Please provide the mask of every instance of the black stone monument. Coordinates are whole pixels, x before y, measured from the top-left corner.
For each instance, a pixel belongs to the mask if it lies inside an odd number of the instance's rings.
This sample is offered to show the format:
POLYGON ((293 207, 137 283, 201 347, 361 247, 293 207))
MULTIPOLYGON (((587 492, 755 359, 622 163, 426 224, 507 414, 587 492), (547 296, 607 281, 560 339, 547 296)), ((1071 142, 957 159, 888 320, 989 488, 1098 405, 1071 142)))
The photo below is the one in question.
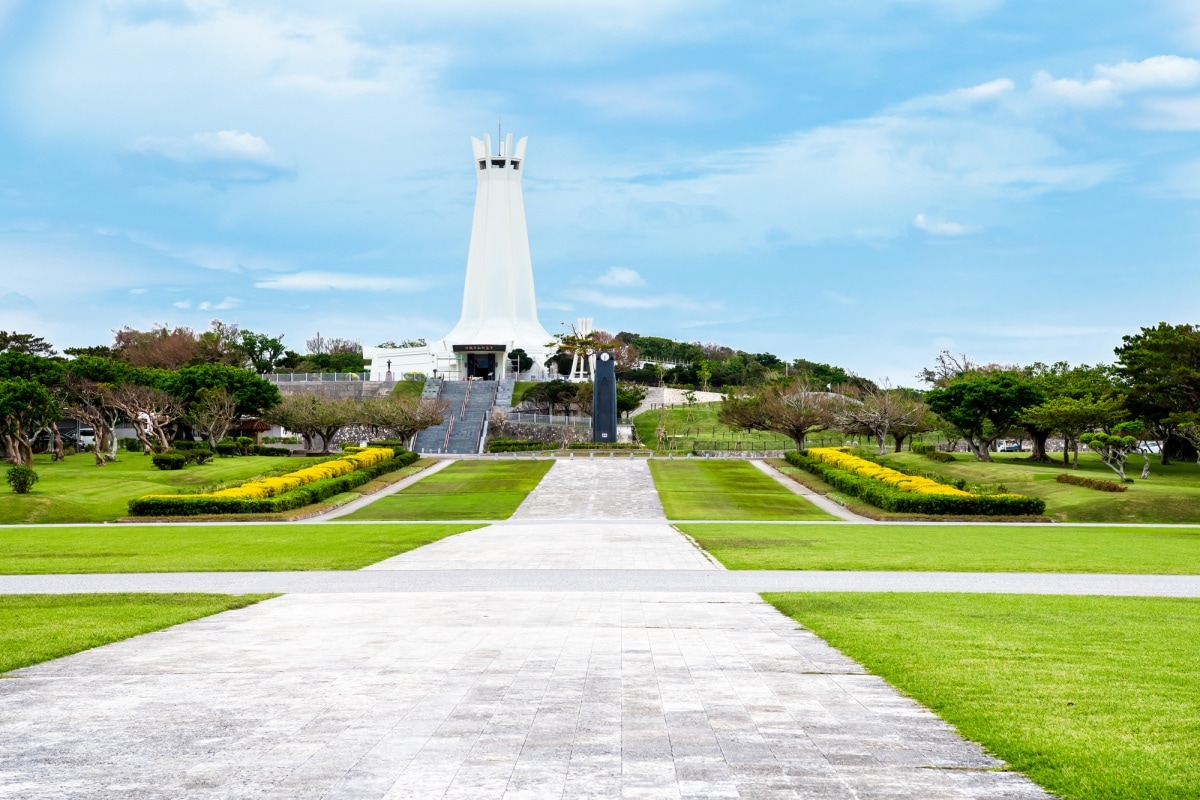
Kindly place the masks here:
POLYGON ((617 440, 617 412, 615 366, 612 354, 602 350, 596 357, 593 391, 593 407, 592 416, 593 422, 592 441, 615 444, 617 440))

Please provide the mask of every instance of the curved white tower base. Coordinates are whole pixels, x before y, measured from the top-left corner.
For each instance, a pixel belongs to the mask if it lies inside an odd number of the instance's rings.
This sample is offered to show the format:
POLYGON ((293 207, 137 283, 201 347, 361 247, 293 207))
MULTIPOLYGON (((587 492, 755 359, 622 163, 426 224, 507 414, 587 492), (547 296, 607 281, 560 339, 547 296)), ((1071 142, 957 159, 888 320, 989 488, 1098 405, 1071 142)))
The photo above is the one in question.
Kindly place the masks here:
POLYGON ((522 183, 527 136, 514 145, 511 133, 493 155, 490 137, 471 138, 477 182, 477 189, 460 321, 448 335, 430 347, 399 350, 367 348, 363 355, 372 359, 372 378, 386 379, 386 363, 391 360, 393 377, 415 370, 430 375, 432 369, 449 378, 508 378, 512 373, 505 354, 520 348, 536 361, 533 371, 538 378, 545 374, 544 361, 557 350, 537 316, 533 276, 523 200, 522 183))

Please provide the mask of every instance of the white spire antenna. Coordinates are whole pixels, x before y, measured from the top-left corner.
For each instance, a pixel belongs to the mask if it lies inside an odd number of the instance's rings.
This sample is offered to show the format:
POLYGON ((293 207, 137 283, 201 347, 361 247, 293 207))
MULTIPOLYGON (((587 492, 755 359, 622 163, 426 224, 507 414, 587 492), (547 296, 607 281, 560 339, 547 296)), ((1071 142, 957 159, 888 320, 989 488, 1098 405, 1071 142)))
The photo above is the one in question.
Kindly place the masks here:
POLYGON ((506 155, 503 153, 502 140, 503 142, 502 129, 502 115, 498 115, 498 131, 497 146, 499 151, 497 155, 506 155))

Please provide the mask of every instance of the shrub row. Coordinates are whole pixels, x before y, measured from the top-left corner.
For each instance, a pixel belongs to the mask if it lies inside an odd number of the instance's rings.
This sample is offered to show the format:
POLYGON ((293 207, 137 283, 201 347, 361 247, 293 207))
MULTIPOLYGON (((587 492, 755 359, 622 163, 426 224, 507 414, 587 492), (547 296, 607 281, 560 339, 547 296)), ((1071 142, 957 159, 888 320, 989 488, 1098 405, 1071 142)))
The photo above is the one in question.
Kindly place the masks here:
POLYGON ((971 515, 1004 516, 1039 515, 1045 511, 1045 503, 1041 499, 1009 494, 979 495, 969 494, 924 494, 902 491, 872 478, 855 474, 809 457, 802 451, 790 451, 784 456, 789 463, 814 474, 838 490, 879 508, 892 512, 943 515, 971 515))
POLYGON ((959 485, 951 485, 928 476, 910 474, 882 465, 876 460, 855 455, 840 448, 812 448, 807 451, 807 457, 852 474, 877 481, 905 493, 936 495, 965 496, 969 494, 959 485))
POLYGON ((152 455, 152 464, 161 470, 179 470, 189 463, 200 464, 208 462, 213 456, 212 451, 206 448, 197 448, 193 449, 174 449, 152 455))
POLYGON ((1097 479, 1074 475, 1066 473, 1061 473, 1056 476, 1056 481, 1060 483, 1075 485, 1096 490, 1110 492, 1125 492, 1128 486, 1109 480, 1097 479))
POLYGON ((644 449, 640 443, 632 442, 619 442, 615 443, 593 442, 575 442, 568 444, 568 448, 574 450, 639 450, 644 449))
POLYGON ((517 452, 550 450, 557 449, 556 445, 531 440, 496 437, 488 439, 485 450, 492 453, 501 452, 517 452))
POLYGON ((149 496, 129 501, 129 513, 133 516, 185 516, 277 512, 298 509, 350 490, 384 474, 409 466, 418 459, 418 454, 403 452, 391 458, 343 475, 313 482, 273 497, 232 497, 213 494, 197 495, 171 495, 149 496))

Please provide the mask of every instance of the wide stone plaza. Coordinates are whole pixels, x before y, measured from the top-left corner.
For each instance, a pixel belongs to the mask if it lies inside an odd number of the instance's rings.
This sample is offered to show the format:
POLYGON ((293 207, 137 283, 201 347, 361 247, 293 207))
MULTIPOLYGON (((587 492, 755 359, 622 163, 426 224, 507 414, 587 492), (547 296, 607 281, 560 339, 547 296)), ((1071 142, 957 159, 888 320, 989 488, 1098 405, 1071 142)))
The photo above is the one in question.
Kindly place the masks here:
MULTIPOLYGON (((0 685, 0 797, 124 798, 454 798, 641 797, 750 798, 1032 798, 1049 796, 950 728, 749 592, 569 591, 429 591, 297 593, 18 671, 0 685)), ((716 572, 722 569, 665 521, 644 460, 559 460, 509 523, 482 527, 377 564, 370 571, 641 571, 716 572)))

